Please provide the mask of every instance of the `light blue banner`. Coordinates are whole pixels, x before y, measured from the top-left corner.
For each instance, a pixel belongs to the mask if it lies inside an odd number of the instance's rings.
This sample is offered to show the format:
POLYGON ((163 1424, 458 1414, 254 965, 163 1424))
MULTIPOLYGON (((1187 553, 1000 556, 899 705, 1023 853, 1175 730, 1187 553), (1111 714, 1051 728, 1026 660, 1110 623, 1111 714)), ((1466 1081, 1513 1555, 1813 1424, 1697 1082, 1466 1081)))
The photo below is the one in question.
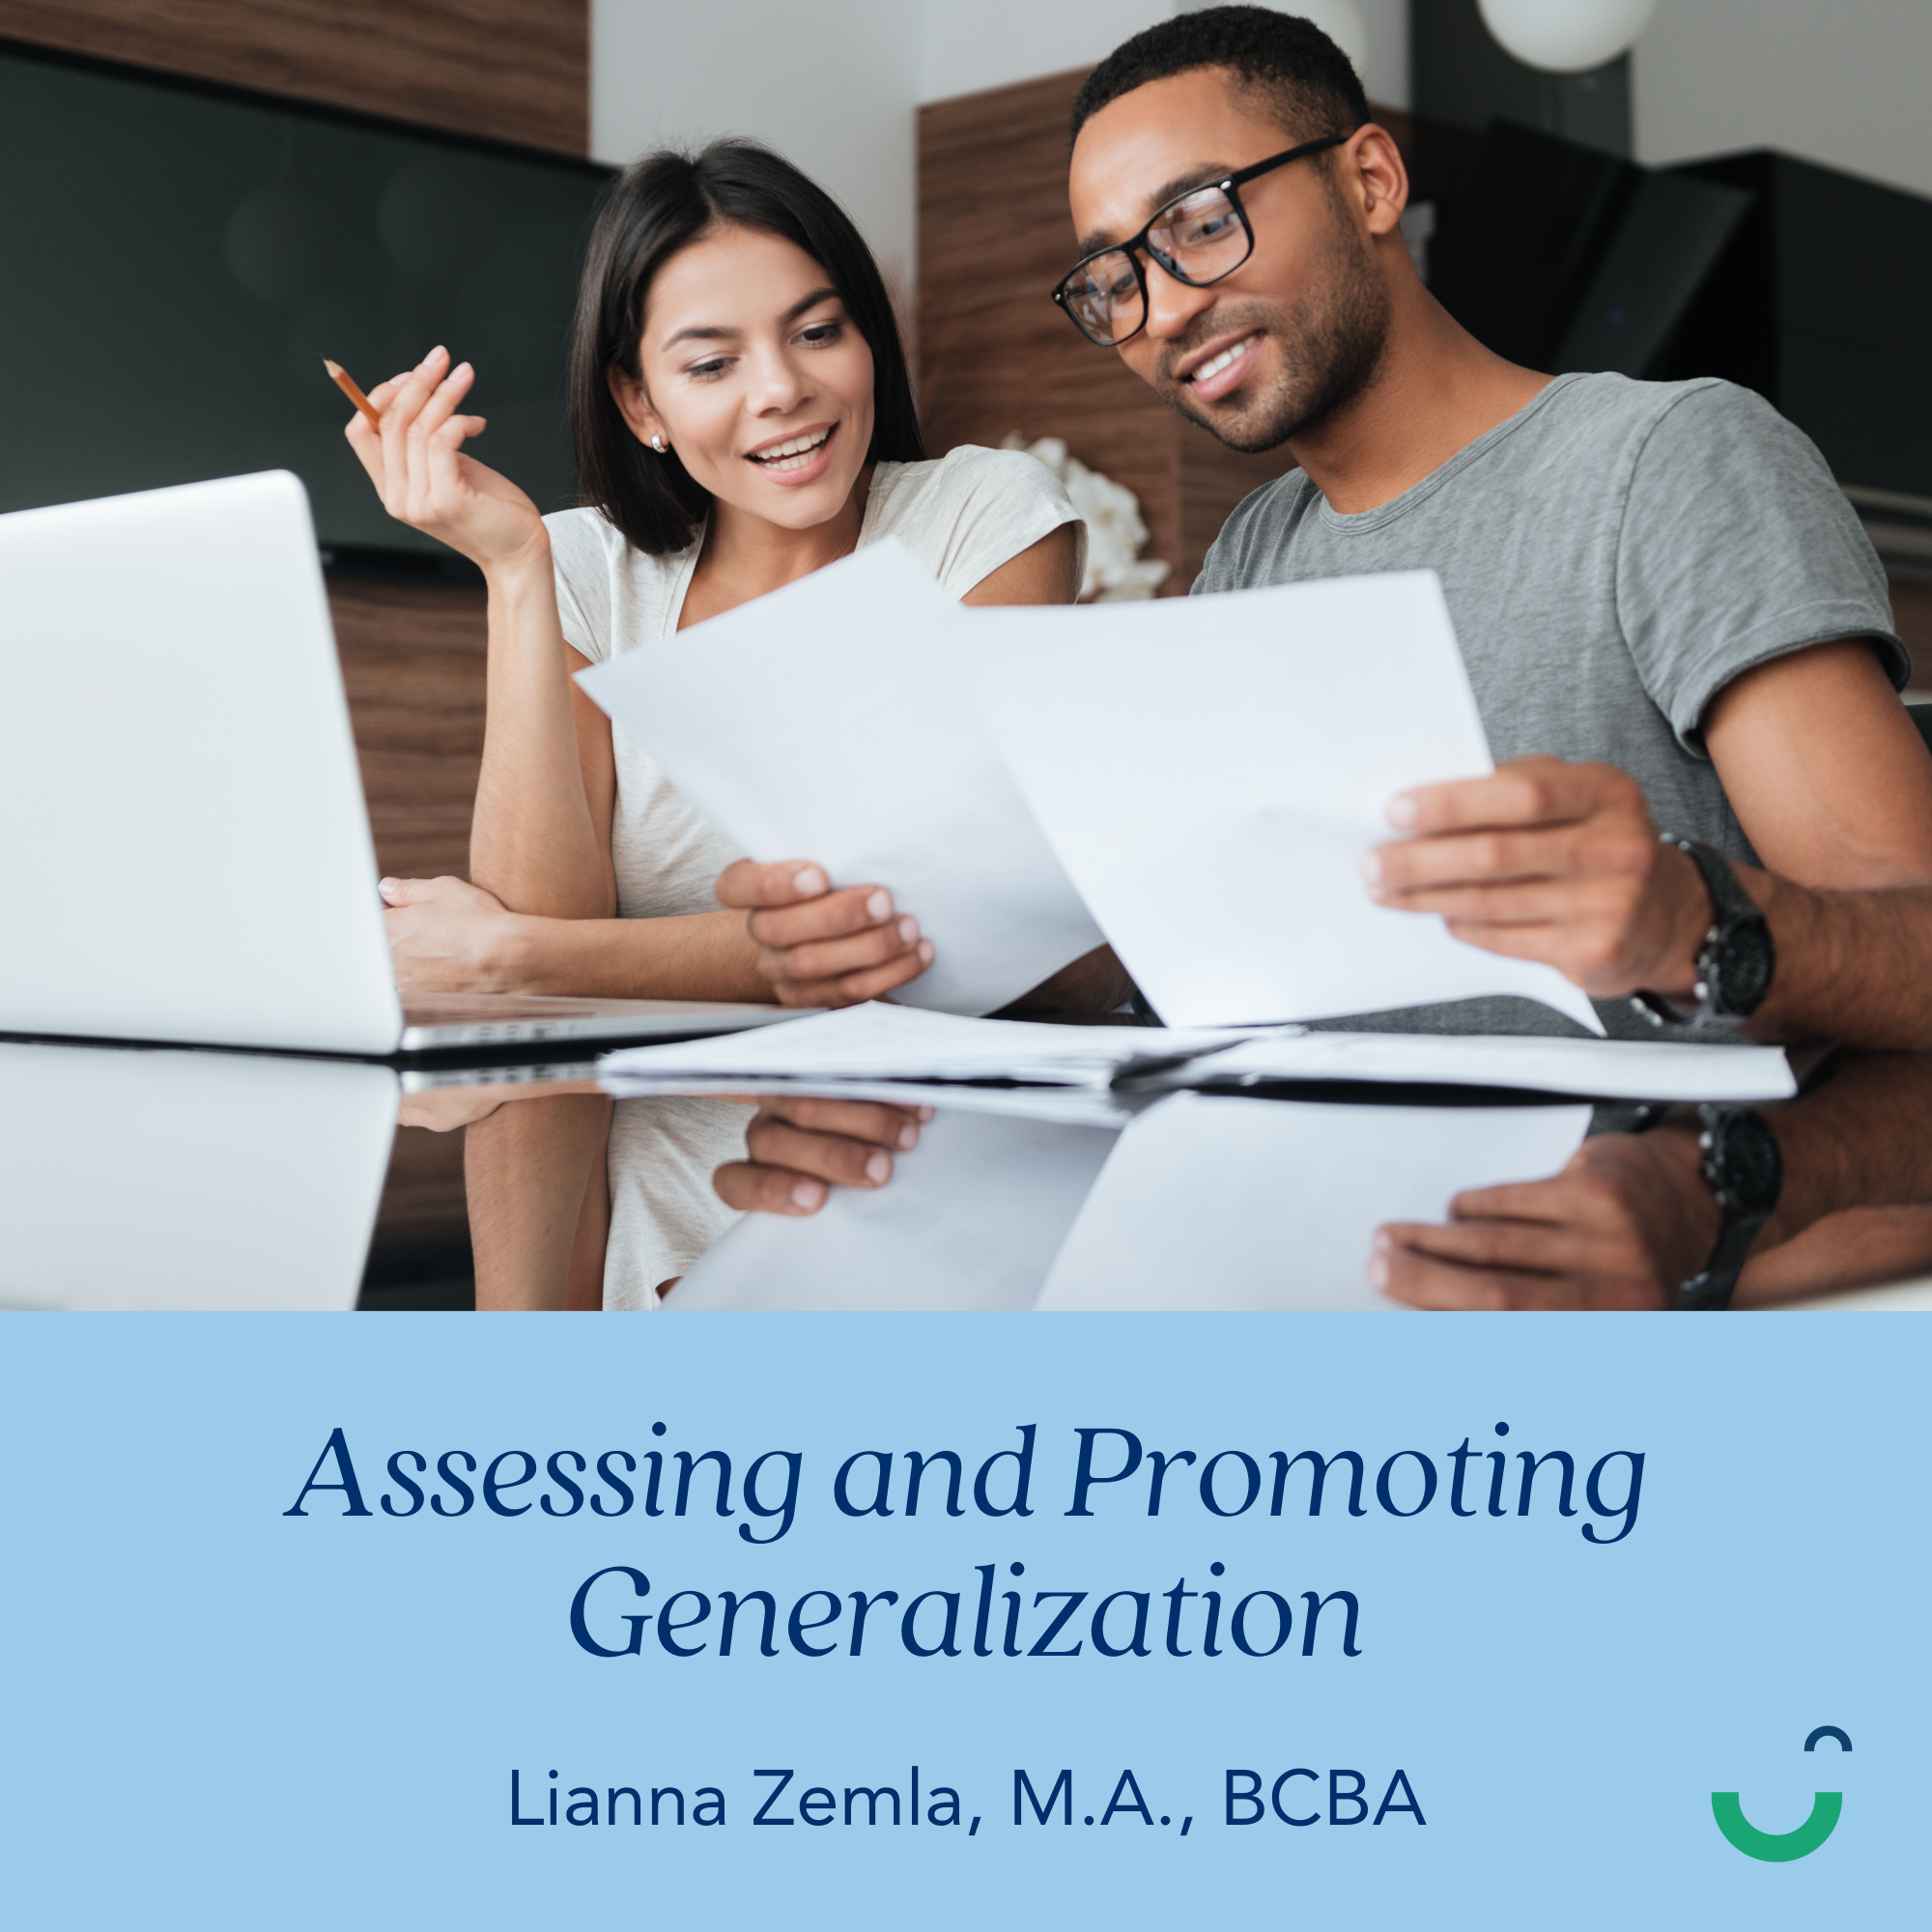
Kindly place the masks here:
POLYGON ((834 1317, 581 1321, 183 1317, 14 1318, 0 1361, 6 1483, 0 1918, 19 1927, 522 1927, 568 1924, 1169 1926, 1236 1909, 1251 1922, 1539 1927, 1899 1925, 1925 1910, 1927 1330, 1904 1316, 1803 1320, 834 1317))

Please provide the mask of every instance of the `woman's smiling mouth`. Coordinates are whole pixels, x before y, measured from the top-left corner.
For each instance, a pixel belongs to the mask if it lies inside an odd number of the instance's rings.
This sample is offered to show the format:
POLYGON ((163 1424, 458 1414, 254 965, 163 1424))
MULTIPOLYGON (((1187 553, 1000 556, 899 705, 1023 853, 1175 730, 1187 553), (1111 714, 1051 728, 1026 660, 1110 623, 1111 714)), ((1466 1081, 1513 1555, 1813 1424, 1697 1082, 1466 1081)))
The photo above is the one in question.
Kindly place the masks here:
POLYGON ((836 423, 818 426, 747 453, 747 458, 770 475, 791 477, 814 468, 821 460, 837 427, 836 423))

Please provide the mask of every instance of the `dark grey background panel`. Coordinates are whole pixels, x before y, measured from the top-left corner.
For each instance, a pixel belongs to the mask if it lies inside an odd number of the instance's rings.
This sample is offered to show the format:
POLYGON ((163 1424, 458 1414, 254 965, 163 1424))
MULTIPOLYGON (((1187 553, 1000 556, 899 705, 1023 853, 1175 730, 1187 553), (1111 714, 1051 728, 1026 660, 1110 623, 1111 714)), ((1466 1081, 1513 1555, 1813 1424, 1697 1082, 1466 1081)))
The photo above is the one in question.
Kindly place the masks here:
POLYGON ((0 49, 0 511, 285 466, 307 484, 324 546, 447 554, 385 516, 340 436, 348 409, 321 367, 329 355, 370 387, 441 342, 480 371, 472 407, 491 420, 474 450, 551 509, 572 501, 576 485, 564 410, 563 364, 577 276, 592 209, 609 172, 585 163, 476 145, 275 101, 0 49))

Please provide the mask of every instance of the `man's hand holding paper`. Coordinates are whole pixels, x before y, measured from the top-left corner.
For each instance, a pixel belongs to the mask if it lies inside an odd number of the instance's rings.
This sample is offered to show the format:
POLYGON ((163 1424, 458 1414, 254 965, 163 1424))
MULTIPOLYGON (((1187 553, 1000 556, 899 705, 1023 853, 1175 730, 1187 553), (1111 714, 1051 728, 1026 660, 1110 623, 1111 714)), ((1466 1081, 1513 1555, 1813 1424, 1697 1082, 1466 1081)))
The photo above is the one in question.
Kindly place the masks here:
POLYGON ((1682 851, 1662 841, 1639 785, 1618 767, 1538 756, 1514 760, 1485 779, 1419 787, 1391 802, 1389 822, 1411 836, 1380 845, 1364 860, 1363 873, 1376 902, 1398 909, 1440 915, 1453 937, 1502 955, 1548 962, 1595 998, 1611 999, 1643 988, 1668 993, 1685 991, 1685 963, 1692 959, 1711 918, 1710 901, 1693 864, 1682 851))
POLYGON ((1387 804, 1424 780, 1476 779, 1492 771, 1485 737, 1435 574, 1413 572, 1311 582, 1159 604, 966 612, 975 696, 1047 837, 1139 986, 1170 1025, 1239 1024, 1365 1013, 1497 994, 1520 994, 1601 1032, 1587 998, 1551 966, 1462 945, 1437 921, 1404 919, 1370 898, 1362 864, 1387 836, 1387 804))

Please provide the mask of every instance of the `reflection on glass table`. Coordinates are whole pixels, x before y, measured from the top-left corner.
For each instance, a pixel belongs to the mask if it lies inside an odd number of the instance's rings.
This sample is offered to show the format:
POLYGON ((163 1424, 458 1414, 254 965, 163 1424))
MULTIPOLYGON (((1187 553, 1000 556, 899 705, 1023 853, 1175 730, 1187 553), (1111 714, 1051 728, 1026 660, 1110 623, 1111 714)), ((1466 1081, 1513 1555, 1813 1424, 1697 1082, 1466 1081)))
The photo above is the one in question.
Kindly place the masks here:
MULTIPOLYGON (((883 1186, 838 1187, 817 1215, 742 1217, 673 1281, 621 1278, 602 1238, 612 1196, 686 1160, 674 1135, 654 1136, 648 1113, 598 1161, 598 1099, 584 1093, 502 1107, 469 1144, 479 1305, 662 1307, 670 1312, 744 1308, 1361 1309, 1417 1306, 1664 1307, 1706 1262, 1719 1220, 1701 1173, 1695 1112, 1555 1103, 1520 1096, 1321 1087, 1220 1096, 1186 1093, 1141 1103, 1108 1095, 1054 1100, 1019 1089, 894 1088, 896 1096, 939 1109, 883 1186)), ((1762 1110, 1783 1156, 1783 1196, 1738 1280, 1736 1307, 1774 1306, 1932 1276, 1932 1056, 1846 1055, 1825 1064, 1797 1101, 1762 1110)), ((1916 1291, 1894 1288, 1883 1305, 1913 1306, 1916 1291)))
POLYGON ((252 1054, 0 1043, 0 1307, 86 1309, 349 1309, 355 1303, 396 1121, 399 1080, 386 1065, 252 1054))
MULTIPOLYGON (((433 1304, 370 1292, 385 1243, 426 1225, 424 1173, 402 1151, 436 1151, 437 1210, 461 1256, 460 1304, 489 1309, 1374 1309, 1397 1305, 1662 1307, 1709 1253, 1718 1210, 1700 1175, 1696 1115, 1506 1094, 1313 1084, 1159 1095, 998 1086, 885 1086, 897 1112, 838 1090, 838 1113, 789 1095, 676 1094, 613 1101, 583 1064, 417 1071, 270 1055, 0 1042, 0 1306, 22 1308, 352 1308, 433 1304), (753 1121, 760 1161, 850 1135, 853 1121, 890 1122, 918 1145, 848 1143, 847 1178, 874 1159, 885 1184, 835 1187, 817 1214, 734 1216, 722 1206, 676 1247, 611 1234, 658 1201, 694 1199, 721 1142, 738 1151, 753 1121)), ((1760 1110, 1782 1156, 1783 1191, 1739 1279, 1735 1306, 1908 1307, 1932 1299, 1932 1056, 1842 1055, 1814 1070, 1798 1100, 1760 1110)))

